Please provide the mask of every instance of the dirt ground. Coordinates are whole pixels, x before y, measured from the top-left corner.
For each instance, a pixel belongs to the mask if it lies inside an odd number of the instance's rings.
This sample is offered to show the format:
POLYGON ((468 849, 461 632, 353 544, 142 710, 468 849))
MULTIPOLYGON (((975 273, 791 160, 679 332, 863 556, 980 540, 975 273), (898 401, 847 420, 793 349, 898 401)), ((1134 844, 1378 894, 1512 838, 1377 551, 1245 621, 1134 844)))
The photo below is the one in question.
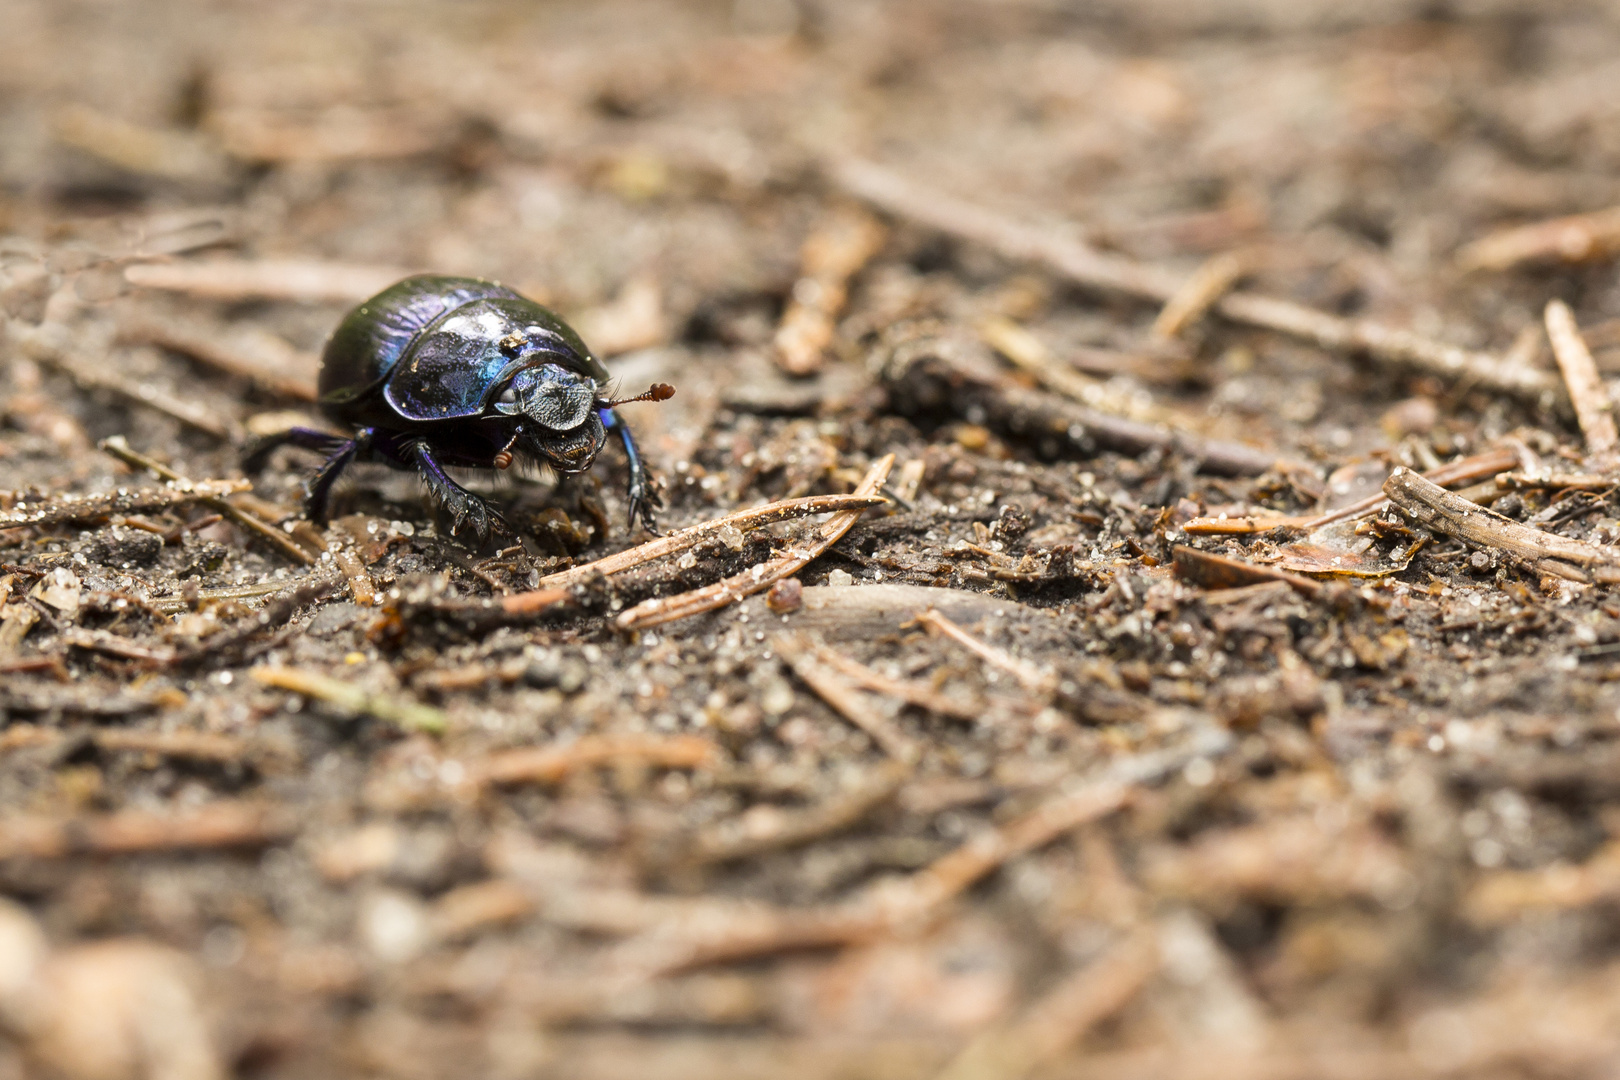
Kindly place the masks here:
POLYGON ((1129 1078, 1601 1077, 1620 1069, 1620 469, 1605 380, 1620 369, 1620 175, 1620 16, 1598 1, 752 0, 290 4, 0 0, 0 1078, 433 1077, 1129 1078), (568 573, 651 539, 624 524, 625 459, 610 445, 585 477, 466 473, 517 533, 484 545, 453 536, 412 475, 362 464, 340 485, 329 529, 298 516, 314 454, 287 448, 247 476, 243 447, 293 423, 324 425, 312 392, 322 341, 352 304, 421 270, 496 278, 563 312, 604 357, 625 394, 667 381, 673 400, 624 406, 662 488, 667 548, 568 573), (679 535, 749 508, 865 487, 886 503, 817 502, 679 535))

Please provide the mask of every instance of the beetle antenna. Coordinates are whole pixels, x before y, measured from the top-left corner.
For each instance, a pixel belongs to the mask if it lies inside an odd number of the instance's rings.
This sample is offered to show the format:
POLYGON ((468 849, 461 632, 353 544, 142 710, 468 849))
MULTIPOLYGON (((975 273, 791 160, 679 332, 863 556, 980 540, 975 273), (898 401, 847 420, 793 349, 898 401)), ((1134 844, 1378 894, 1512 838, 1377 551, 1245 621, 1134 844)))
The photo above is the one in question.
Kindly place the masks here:
POLYGON ((657 402, 667 400, 675 395, 675 388, 667 383, 655 383, 645 392, 639 395, 627 398, 603 401, 598 401, 597 406, 601 408, 611 408, 623 404, 644 401, 650 401, 657 402))

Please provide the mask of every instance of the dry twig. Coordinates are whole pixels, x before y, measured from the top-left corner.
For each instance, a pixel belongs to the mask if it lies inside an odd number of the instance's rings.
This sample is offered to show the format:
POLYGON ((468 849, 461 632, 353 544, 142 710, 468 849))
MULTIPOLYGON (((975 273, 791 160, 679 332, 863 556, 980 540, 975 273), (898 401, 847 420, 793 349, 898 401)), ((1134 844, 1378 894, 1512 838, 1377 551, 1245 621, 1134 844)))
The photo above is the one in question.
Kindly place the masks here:
MULTIPOLYGON (((1010 259, 1041 263, 1082 286, 1125 294, 1160 303, 1169 302, 1184 286, 1175 273, 1095 250, 1081 242, 1054 231, 1026 225, 969 202, 925 187, 871 162, 849 159, 833 164, 828 172, 839 186, 883 210, 951 235, 982 243, 1010 259)), ((1284 300, 1235 291, 1220 299, 1212 309, 1226 319, 1301 338, 1333 351, 1362 352, 1383 363, 1471 383, 1539 402, 1552 399, 1558 384, 1545 372, 1509 366, 1496 356, 1451 345, 1366 319, 1347 319, 1284 300)))
POLYGON ((284 811, 246 802, 218 801, 180 815, 158 814, 132 810, 96 817, 77 818, 11 817, 0 834, 0 859, 25 857, 51 859, 82 855, 118 855, 148 852, 263 847, 277 842, 295 833, 294 822, 284 811))
POLYGON ((1128 396, 1117 393, 1101 381, 1080 373, 1058 360, 1039 338, 1010 320, 996 316, 982 320, 979 326, 980 335, 986 343, 1021 369, 1029 373, 1049 389, 1096 409, 1141 421, 1162 421, 1161 410, 1139 408, 1128 396))
POLYGON ((185 355, 230 374, 245 378, 273 392, 304 401, 316 401, 320 359, 296 349, 281 337, 256 328, 198 327, 144 315, 126 320, 119 326, 119 336, 122 341, 150 343, 185 355))
MULTIPOLYGON (((646 601, 621 613, 615 621, 623 630, 639 630, 714 610, 768 588, 777 581, 794 575, 840 539, 857 521, 862 510, 836 512, 808 538, 789 545, 785 553, 749 570, 706 587, 669 597, 646 601)), ((853 494, 858 497, 873 497, 879 493, 896 458, 891 454, 874 463, 853 494)))
POLYGON ((900 762, 913 763, 919 758, 921 750, 917 743, 898 728, 891 719, 880 712, 855 688, 816 659, 808 640, 800 633, 780 633, 773 640, 773 647, 788 663, 796 675, 836 712, 865 733, 890 756, 900 762))
POLYGON ((1028 689, 1038 694, 1049 695, 1056 689, 1057 681, 1054 675, 1028 662, 1013 656, 975 637, 935 609, 931 608, 916 615, 915 623, 959 643, 991 665, 1011 674, 1028 689))
MULTIPOLYGON (((580 566, 546 576, 540 580, 542 590, 565 588, 583 583, 596 575, 611 576, 693 547, 730 529, 747 531, 778 522, 823 513, 856 511, 882 505, 888 500, 879 495, 850 494, 817 496, 784 500, 743 510, 651 540, 626 550, 580 566)), ((509 601, 523 594, 514 594, 509 601)))
POLYGON ((1533 528, 1469 502, 1404 468, 1398 468, 1384 485, 1384 491, 1395 505, 1422 525, 1482 547, 1504 551, 1516 557, 1539 565, 1542 569, 1576 580, 1589 580, 1576 567, 1590 569, 1597 580, 1607 583, 1620 582, 1620 552, 1533 528))
POLYGON ((762 806, 707 828, 696 835, 689 856, 698 863, 712 863, 752 857, 763 853, 799 846, 854 826, 876 808, 888 802, 912 773, 903 763, 892 762, 877 769, 852 788, 813 806, 794 811, 762 806))
POLYGON ((51 332, 50 326, 18 334, 23 349, 28 356, 62 370, 81 387, 88 390, 101 389, 117 394, 133 402, 158 411, 222 440, 236 444, 243 440, 243 428, 232 415, 221 416, 216 410, 166 392, 150 382, 138 382, 124 375, 109 356, 102 363, 94 364, 79 359, 64 342, 65 336, 51 332))
POLYGON ((351 683, 313 672, 288 667, 262 666, 251 669, 250 674, 259 684, 294 692, 320 700, 350 715, 367 714, 397 725, 405 730, 441 733, 448 727, 448 717, 442 710, 416 702, 404 696, 373 693, 351 683))
POLYGON ((1155 337, 1166 340, 1176 338, 1189 326, 1200 319, 1250 270, 1253 263, 1252 256, 1237 252, 1227 252, 1212 257, 1200 266, 1175 294, 1168 299, 1154 323, 1150 333, 1155 337))
POLYGON ((1612 457, 1620 440, 1609 395, 1570 308, 1559 299, 1548 302, 1545 311, 1545 323, 1554 354, 1568 390, 1589 454, 1597 458, 1612 457))
POLYGON ((723 756, 718 744, 698 736, 615 735, 611 736, 586 736, 567 744, 518 748, 494 753, 482 759, 466 763, 466 783, 475 786, 491 785, 504 786, 528 783, 553 784, 578 771, 599 766, 633 762, 652 767, 671 769, 692 769, 714 766, 723 756))
POLYGON ((775 359, 782 369, 792 375, 811 375, 821 367, 825 350, 833 339, 836 321, 846 302, 849 282, 882 247, 888 233, 880 223, 862 210, 847 208, 829 214, 806 239, 801 254, 801 274, 775 336, 775 359))
MULTIPOLYGON (((314 557, 285 533, 253 514, 233 504, 224 498, 210 497, 197 500, 226 516, 255 533, 298 563, 308 565, 315 561, 314 557)), ((133 450, 122 436, 111 436, 98 444, 101 449, 129 465, 146 470, 161 478, 178 484, 195 486, 195 482, 187 479, 168 467, 133 450)))
POLYGON ((1200 471, 1219 475, 1249 476, 1262 474, 1277 465, 1277 455, 1238 442, 1205 438, 1176 428, 1115 415, 1042 390, 1021 386, 993 367, 987 370, 963 357, 948 339, 925 336, 899 342, 883 368, 883 377, 900 396, 917 400, 919 406, 930 410, 943 407, 1019 437, 1076 447, 1082 454, 1093 454, 1099 446, 1133 454, 1155 449, 1178 452, 1196 460, 1200 471))
POLYGON ((0 512, 0 530, 29 526, 47 526, 66 522, 91 523, 111 516, 167 509, 192 502, 218 500, 228 495, 249 490, 251 486, 246 480, 214 480, 190 481, 183 478, 171 481, 162 488, 131 491, 123 488, 111 492, 85 495, 65 493, 33 505, 18 499, 7 512, 0 512))
POLYGON ((1461 248, 1455 256, 1459 268, 1465 270, 1505 271, 1528 262, 1553 261, 1571 263, 1589 261, 1608 256, 1620 248, 1620 207, 1566 216, 1496 231, 1461 248))
POLYGON ((1227 556, 1213 554, 1183 545, 1173 547, 1174 566, 1178 576, 1203 589, 1224 590, 1271 582, 1285 583, 1304 596, 1315 597, 1321 593, 1323 585, 1317 581, 1284 570, 1255 564, 1227 556))
POLYGON ((622 944, 616 965, 624 973, 644 977, 769 954, 788 949, 851 944, 932 920, 947 903, 1013 858, 1046 845, 1058 837, 1124 807, 1138 785, 1152 783, 1198 759, 1218 756, 1229 749, 1233 740, 1227 731, 1211 728, 1200 731, 1180 747, 1119 758, 1098 777, 1080 779, 1025 814, 974 837, 907 879, 877 881, 846 902, 809 909, 784 909, 763 905, 716 904, 697 913, 683 908, 678 918, 664 917, 650 929, 622 944))
POLYGON ((948 697, 927 685, 916 681, 889 678, 823 644, 811 643, 817 659, 861 687, 896 698, 908 704, 937 714, 971 722, 983 720, 987 715, 985 703, 973 700, 959 700, 948 697))
POLYGON ((937 1080, 1018 1080, 1080 1041, 1094 1026, 1126 1006, 1160 968, 1159 949, 1151 931, 1143 930, 1112 947, 1105 955, 1059 981, 1017 1019, 975 1038, 939 1075, 937 1080))
MULTIPOLYGON (((1308 516, 1267 516, 1257 515, 1190 519, 1183 527, 1184 532, 1195 535, 1237 535, 1287 528, 1308 531, 1341 521, 1375 514, 1387 506, 1389 501, 1385 495, 1377 494, 1323 514, 1308 516)), ((1422 474, 1426 479, 1443 486, 1468 483, 1498 475, 1520 463, 1520 454, 1514 447, 1503 445, 1438 467, 1422 474)))
POLYGON ((349 583, 352 597, 357 604, 367 606, 375 604, 377 596, 375 584, 357 552, 351 547, 341 547, 333 552, 333 560, 349 583))

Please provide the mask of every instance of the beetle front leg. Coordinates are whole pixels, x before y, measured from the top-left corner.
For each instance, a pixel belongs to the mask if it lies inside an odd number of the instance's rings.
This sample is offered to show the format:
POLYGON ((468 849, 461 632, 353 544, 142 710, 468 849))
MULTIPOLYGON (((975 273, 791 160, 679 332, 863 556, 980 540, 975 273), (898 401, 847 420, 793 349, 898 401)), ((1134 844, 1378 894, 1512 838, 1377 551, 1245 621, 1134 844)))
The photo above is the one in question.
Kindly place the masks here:
POLYGON ((627 527, 632 529, 638 516, 645 529, 653 535, 659 535, 654 512, 662 506, 662 501, 654 487, 629 427, 612 408, 604 408, 598 413, 604 425, 610 432, 617 432, 624 448, 629 467, 627 527))
POLYGON ((424 480, 434 501, 452 516, 452 533, 458 533, 463 523, 469 524, 481 543, 493 532, 510 533, 511 529, 502 517, 481 498, 462 487, 445 472, 427 442, 418 439, 405 448, 410 460, 424 480))

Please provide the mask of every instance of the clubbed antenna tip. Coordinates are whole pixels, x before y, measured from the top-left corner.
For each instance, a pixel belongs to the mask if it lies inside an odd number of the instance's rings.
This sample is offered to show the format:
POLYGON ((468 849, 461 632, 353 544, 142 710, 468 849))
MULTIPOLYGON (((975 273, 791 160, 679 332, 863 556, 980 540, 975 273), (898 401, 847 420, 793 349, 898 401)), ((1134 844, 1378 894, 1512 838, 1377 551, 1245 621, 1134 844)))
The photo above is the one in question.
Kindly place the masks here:
POLYGON ((600 407, 612 408, 623 404, 644 401, 664 401, 675 395, 675 387, 665 383, 654 383, 649 390, 639 395, 627 398, 611 400, 600 403, 600 407))

